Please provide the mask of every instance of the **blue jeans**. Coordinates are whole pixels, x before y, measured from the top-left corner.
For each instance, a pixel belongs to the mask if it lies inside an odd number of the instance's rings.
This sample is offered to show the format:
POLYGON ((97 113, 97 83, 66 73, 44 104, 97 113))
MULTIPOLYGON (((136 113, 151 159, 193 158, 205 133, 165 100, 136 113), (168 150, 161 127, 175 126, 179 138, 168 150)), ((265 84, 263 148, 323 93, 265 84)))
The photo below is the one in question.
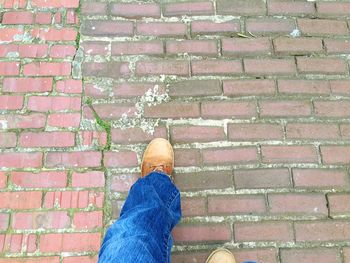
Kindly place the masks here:
POLYGON ((126 201, 122 209, 120 217, 108 230, 104 238, 99 254, 99 263, 107 263, 116 262, 125 263, 134 262, 161 263, 169 263, 172 244, 171 232, 174 226, 179 222, 181 215, 180 194, 178 190, 167 175, 159 172, 152 172, 147 176, 139 179, 131 188, 126 201))

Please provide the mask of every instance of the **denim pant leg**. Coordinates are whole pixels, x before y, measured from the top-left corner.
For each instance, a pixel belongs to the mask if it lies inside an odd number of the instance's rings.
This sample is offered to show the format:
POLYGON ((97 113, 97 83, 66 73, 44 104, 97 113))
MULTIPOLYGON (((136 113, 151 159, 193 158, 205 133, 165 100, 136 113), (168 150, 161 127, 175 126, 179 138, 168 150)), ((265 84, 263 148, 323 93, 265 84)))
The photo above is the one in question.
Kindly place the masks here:
POLYGON ((126 263, 133 262, 166 263, 170 262, 170 253, 172 244, 171 231, 181 218, 180 194, 178 190, 167 175, 159 172, 152 172, 148 176, 139 179, 131 188, 128 197, 122 209, 120 217, 108 230, 104 238, 99 254, 99 263, 115 262, 126 263))

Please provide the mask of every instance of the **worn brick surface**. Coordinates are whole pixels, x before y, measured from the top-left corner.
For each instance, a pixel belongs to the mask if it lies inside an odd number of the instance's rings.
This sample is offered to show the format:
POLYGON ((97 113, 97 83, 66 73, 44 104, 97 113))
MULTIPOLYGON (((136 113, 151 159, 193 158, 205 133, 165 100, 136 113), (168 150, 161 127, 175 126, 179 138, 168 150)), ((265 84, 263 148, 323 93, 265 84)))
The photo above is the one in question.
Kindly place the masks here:
POLYGON ((138 178, 143 151, 150 140, 157 137, 168 138, 175 147, 175 182, 182 194, 183 221, 174 230, 173 262, 204 262, 213 248, 224 246, 234 252, 238 263, 249 260, 264 263, 325 262, 346 263, 350 261, 349 241, 350 237, 350 173, 350 136, 349 19, 350 5, 349 1, 227 0, 106 1, 100 0, 0 0, 0 263, 64 263, 97 262, 99 247, 107 226, 118 216, 131 186, 138 178))

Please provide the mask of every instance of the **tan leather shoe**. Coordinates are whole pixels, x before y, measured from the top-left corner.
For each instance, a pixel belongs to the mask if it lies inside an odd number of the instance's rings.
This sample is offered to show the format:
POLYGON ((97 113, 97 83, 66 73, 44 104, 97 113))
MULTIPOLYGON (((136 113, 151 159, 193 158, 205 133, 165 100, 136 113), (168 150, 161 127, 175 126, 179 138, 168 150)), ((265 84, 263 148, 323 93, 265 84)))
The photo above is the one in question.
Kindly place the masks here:
POLYGON ((207 263, 236 263, 236 261, 232 253, 228 250, 223 248, 220 248, 211 253, 206 262, 207 263))
POLYGON ((149 144, 146 149, 144 153, 143 158, 141 165, 141 178, 147 175, 153 171, 160 171, 165 173, 171 177, 171 174, 173 170, 174 164, 174 152, 172 147, 168 140, 161 138, 154 138, 149 144))

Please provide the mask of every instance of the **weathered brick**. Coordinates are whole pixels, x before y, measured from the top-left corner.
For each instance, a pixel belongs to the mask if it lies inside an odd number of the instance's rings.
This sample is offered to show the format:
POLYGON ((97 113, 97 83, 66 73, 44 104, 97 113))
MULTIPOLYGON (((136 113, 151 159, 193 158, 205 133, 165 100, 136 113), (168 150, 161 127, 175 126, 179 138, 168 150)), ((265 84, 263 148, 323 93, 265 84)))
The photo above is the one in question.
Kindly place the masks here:
POLYGON ((166 16, 172 16, 193 15, 214 15, 215 13, 214 7, 212 2, 207 2, 201 1, 203 2, 194 2, 172 3, 168 3, 164 4, 163 9, 163 15, 166 16))
POLYGON ((347 74, 348 72, 348 68, 347 63, 343 60, 339 58, 299 58, 298 56, 297 61, 297 66, 300 73, 315 74, 347 74))
POLYGON ((340 127, 340 131, 342 138, 348 139, 349 137, 350 139, 350 124, 341 124, 340 127))
POLYGON ((227 225, 221 224, 199 225, 189 225, 183 224, 176 227, 173 232, 173 236, 175 243, 191 243, 195 242, 198 243, 218 241, 227 241, 231 240, 231 228, 227 225))
POLYGON ((72 208, 80 208, 95 207, 100 208, 103 206, 104 198, 104 192, 86 191, 58 191, 56 192, 48 191, 45 196, 43 206, 45 208, 54 208, 58 207, 63 209, 72 208))
POLYGON ((42 164, 42 158, 43 154, 38 152, 2 152, 4 153, 0 153, 0 167, 15 168, 31 168, 40 167, 42 164))
POLYGON ((2 24, 31 24, 33 21, 33 15, 31 12, 27 11, 8 11, 4 13, 2 19, 2 24))
POLYGON ((235 163, 253 163, 257 162, 257 151, 256 147, 245 147, 243 148, 229 148, 207 149, 203 149, 202 152, 203 163, 207 165, 222 165, 227 164, 227 165, 235 163))
POLYGON ((292 193, 288 194, 268 194, 269 205, 270 209, 269 212, 273 214, 298 215, 302 215, 319 216, 324 217, 328 216, 328 209, 326 205, 326 199, 324 194, 309 194, 292 193))
POLYGON ((17 75, 19 74, 20 64, 19 62, 13 62, 1 61, 0 64, 0 75, 5 76, 10 76, 17 75))
POLYGON ((84 15, 106 15, 107 13, 107 9, 108 3, 104 2, 84 2, 82 3, 81 4, 81 13, 84 15))
POLYGON ((302 80, 298 79, 300 80, 278 80, 278 89, 279 93, 288 94, 293 95, 291 94, 316 95, 329 95, 330 93, 330 89, 328 81, 322 80, 302 80))
POLYGON ((126 42, 112 42, 111 50, 111 54, 114 55, 160 55, 164 54, 163 42, 159 40, 153 40, 152 41, 148 41, 126 42))
POLYGON ((1 89, 5 92, 14 92, 18 93, 35 92, 47 92, 52 90, 52 86, 53 80, 52 78, 5 78, 3 84, 3 88, 1 89))
POLYGON ((85 151, 80 152, 76 151, 77 152, 48 152, 46 158, 46 166, 51 167, 99 167, 101 164, 101 152, 85 151))
POLYGON ((79 0, 32 0, 32 4, 34 7, 51 8, 77 8, 79 5, 79 0))
POLYGON ((182 252, 173 252, 171 255, 171 262, 175 263, 194 262, 205 262, 209 256, 210 255, 210 251, 200 252, 195 251, 191 252, 186 252, 180 251, 182 252))
POLYGON ((136 27, 136 31, 138 35, 155 36, 163 37, 168 36, 178 36, 178 37, 187 35, 187 25, 183 23, 179 22, 139 22, 136 27))
POLYGON ((317 12, 319 16, 332 16, 336 17, 343 16, 348 17, 348 15, 350 11, 350 3, 346 2, 318 2, 316 3, 317 7, 317 12))
MULTIPOLYGON (((109 49, 108 47, 109 43, 105 41, 85 41, 80 45, 83 47, 84 51, 85 54, 92 55, 108 55, 109 51, 107 50, 109 49)), ((112 47, 114 44, 113 42, 112 47)), ((116 43, 118 43, 117 41, 116 43)))
POLYGON ((225 140, 226 137, 224 131, 223 127, 205 126, 173 126, 170 131, 171 141, 178 143, 199 142, 207 142, 225 140))
POLYGON ((215 40, 185 40, 181 41, 175 40, 170 40, 166 41, 166 53, 170 55, 174 55, 183 53, 195 55, 200 55, 215 56, 218 54, 218 50, 217 41, 215 40))
MULTIPOLYGON (((121 118, 124 114, 128 117, 132 117, 136 111, 136 109, 135 105, 127 103, 117 104, 118 103, 114 103, 110 104, 99 104, 93 105, 94 110, 95 110, 100 117, 104 119, 110 119, 121 118)), ((85 116, 89 119, 94 119, 94 117, 90 109, 88 108, 84 108, 84 112, 85 116)))
POLYGON ((128 192, 133 184, 140 178, 139 174, 120 174, 122 175, 116 174, 118 175, 114 175, 111 180, 111 185, 110 187, 112 191, 123 192, 128 192))
POLYGON ((243 70, 241 61, 215 60, 197 60, 191 62, 191 70, 193 75, 221 75, 242 74, 243 70))
POLYGON ((81 172, 83 173, 77 172, 73 172, 72 177, 72 187, 82 187, 86 188, 91 187, 104 187, 105 183, 104 173, 101 171, 90 171, 86 172, 81 172))
POLYGON ((197 103, 175 102, 170 102, 168 103, 158 104, 158 105, 146 107, 144 113, 145 117, 154 118, 192 118, 199 117, 200 113, 199 104, 197 103))
POLYGON ((53 229, 70 228, 70 218, 67 212, 63 211, 50 211, 48 212, 21 212, 13 214, 12 227, 19 230, 36 229, 53 229))
POLYGON ((218 0, 217 5, 217 10, 218 14, 223 15, 244 15, 242 16, 249 15, 264 15, 266 12, 266 6, 264 1, 260 0, 218 0))
POLYGON ((23 28, 9 28, 5 27, 0 29, 0 41, 6 41, 11 42, 15 40, 15 36, 16 37, 16 41, 18 36, 20 36, 22 39, 23 37, 24 32, 23 28))
POLYGON ((343 146, 331 145, 327 145, 325 146, 321 146, 321 154, 323 162, 323 163, 328 164, 348 164, 350 161, 350 146, 343 146))
POLYGON ((234 170, 233 175, 234 173, 234 182, 237 189, 245 189, 268 188, 287 188, 291 187, 291 181, 288 169, 279 169, 273 168, 275 169, 270 169, 238 170, 234 170))
POLYGON ((260 115, 263 117, 282 117, 303 116, 307 116, 311 115, 311 105, 309 101, 261 101, 259 102, 260 110, 260 115))
POLYGON ((181 198, 181 207, 182 215, 186 217, 189 216, 202 216, 206 214, 206 199, 204 198, 198 198, 194 197, 196 198, 181 198))
POLYGON ((181 167, 188 166, 199 166, 201 162, 201 160, 200 151, 197 149, 180 149, 178 148, 174 150, 175 167, 176 166, 183 166, 181 167))
POLYGON ((22 108, 24 99, 23 96, 4 95, 0 95, 0 110, 17 110, 22 108))
POLYGON ((317 248, 315 249, 282 249, 281 252, 281 259, 283 263, 294 263, 301 262, 310 263, 314 262, 323 263, 341 263, 341 257, 340 250, 338 249, 317 248))
POLYGON ((80 229, 82 230, 98 228, 102 227, 102 223, 103 215, 102 211, 93 211, 91 212, 77 212, 74 214, 73 221, 73 227, 76 229, 80 229))
MULTIPOLYGON (((165 86, 161 83, 145 82, 124 82, 116 84, 112 87, 112 91, 111 94, 116 97, 129 98, 131 98, 145 95, 147 92, 151 91, 160 95, 165 93, 165 86)), ((95 97, 107 97, 111 96, 110 93, 98 94, 97 95, 96 92, 93 93, 95 97)), ((87 86, 85 86, 85 91, 87 88, 87 86)))
POLYGON ((265 197, 262 195, 226 195, 222 196, 208 196, 208 213, 211 214, 250 214, 248 215, 255 214, 261 214, 266 212, 265 197))
POLYGON ((267 241, 282 242, 293 241, 293 233, 292 224, 288 222, 278 221, 268 221, 264 222, 254 222, 234 223, 234 233, 235 241, 267 241))
POLYGON ((136 73, 139 75, 162 75, 162 74, 166 75, 170 75, 189 76, 189 64, 187 61, 171 60, 164 60, 162 61, 137 61, 136 66, 136 73))
POLYGON ((86 76, 104 77, 109 78, 128 78, 130 75, 129 63, 127 62, 120 62, 112 61, 110 62, 104 62, 100 63, 92 62, 87 62, 83 63, 83 75, 86 76))
POLYGON ((130 151, 123 151, 119 152, 106 152, 104 155, 104 165, 107 167, 133 167, 138 165, 137 156, 136 152, 130 151))
POLYGON ((255 102, 251 101, 245 102, 241 102, 231 101, 233 102, 225 101, 218 101, 216 102, 202 102, 201 107, 201 113, 203 118, 248 118, 256 116, 256 106, 255 102))
POLYGON ((0 147, 3 148, 8 148, 15 147, 17 143, 16 133, 12 132, 0 132, 0 147))
POLYGON ((229 140, 238 141, 255 141, 260 140, 258 141, 265 140, 283 140, 283 128, 280 124, 245 124, 228 124, 228 136, 229 140))
POLYGON ((77 30, 74 28, 51 28, 47 29, 39 28, 35 28, 31 30, 31 34, 33 38, 38 38, 44 41, 75 41, 77 36, 77 30))
POLYGON ((61 131, 63 132, 24 132, 20 134, 19 139, 19 145, 22 147, 67 147, 74 146, 75 144, 75 134, 72 132, 65 132, 61 131))
POLYGON ((246 79, 248 80, 223 80, 223 90, 225 95, 230 96, 234 96, 255 95, 271 95, 275 94, 275 82, 272 80, 252 80, 246 79))
POLYGON ((329 194, 328 197, 329 208, 330 212, 330 216, 334 217, 338 216, 340 217, 345 215, 346 216, 350 214, 350 195, 348 194, 329 194))
POLYGON ((294 185, 297 188, 327 188, 331 189, 336 188, 346 188, 349 184, 349 180, 347 172, 343 170, 329 169, 294 169, 292 170, 294 185))
POLYGON ((318 117, 342 117, 346 118, 349 116, 350 108, 350 101, 314 101, 315 115, 318 117))
POLYGON ((346 53, 350 53, 350 41, 346 39, 345 40, 341 39, 324 39, 324 42, 327 53, 334 54, 340 53, 341 54, 346 53))
POLYGON ((309 2, 303 2, 273 1, 269 1, 268 4, 268 14, 271 15, 292 15, 296 16, 298 15, 303 16, 314 15, 316 11, 315 9, 315 5, 313 3, 309 2))
POLYGON ((41 203, 42 193, 39 191, 28 191, 26 192, 0 192, 0 200, 1 200, 0 204, 0 208, 11 209, 30 209, 39 208, 41 207, 41 203))
POLYGON ((132 36, 134 32, 134 28, 133 22, 127 21, 95 20, 84 20, 82 24, 81 31, 82 34, 90 36, 103 36, 107 37, 120 36, 132 36))
POLYGON ((122 17, 131 18, 152 17, 159 18, 161 12, 159 4, 155 3, 112 3, 110 6, 110 13, 115 16, 122 17))
POLYGON ((312 36, 317 36, 338 35, 347 35, 349 32, 345 21, 338 20, 316 19, 297 19, 299 31, 300 30, 301 31, 303 35, 312 36))
POLYGON ((206 34, 227 34, 231 35, 234 32, 240 32, 240 25, 239 21, 235 20, 226 22, 214 22, 209 20, 205 20, 199 21, 201 20, 196 20, 191 23, 191 34, 195 35, 206 34))
POLYGON ((174 180, 177 187, 182 191, 191 191, 211 189, 221 189, 228 188, 232 187, 232 175, 230 171, 204 171, 206 172, 190 173, 176 173, 174 180))
POLYGON ((272 53, 271 52, 271 47, 270 42, 268 38, 243 39, 237 38, 223 38, 222 41, 222 52, 224 56, 233 56, 237 57, 246 56, 255 56, 260 54, 264 54, 264 55, 272 53))
POLYGON ((283 37, 279 37, 273 40, 276 54, 289 55, 299 55, 308 54, 319 53, 323 52, 323 47, 322 40, 317 38, 297 38, 283 37))
POLYGON ((334 241, 344 241, 350 239, 350 222, 333 220, 331 221, 327 221, 305 222, 295 222, 295 236, 297 242, 311 242, 334 241))
POLYGON ((168 92, 169 96, 174 97, 180 97, 185 96, 183 97, 192 96, 208 96, 221 95, 222 93, 221 85, 219 80, 186 80, 182 81, 179 81, 172 83, 171 82, 168 86, 169 91, 168 92))
POLYGON ((38 173, 30 172, 11 172, 12 176, 11 178, 13 184, 23 188, 53 188, 66 187, 67 181, 67 173, 59 171, 47 171, 43 172, 36 172, 38 173))
POLYGON ((67 62, 33 62, 35 63, 30 63, 23 66, 23 73, 24 75, 33 76, 63 76, 70 75, 71 73, 71 63, 67 62))
POLYGON ((237 262, 244 262, 248 260, 251 261, 258 262, 273 263, 277 263, 277 256, 278 250, 273 248, 259 249, 261 248, 257 249, 253 249, 245 250, 246 249, 231 250, 237 262))
POLYGON ((38 128, 43 128, 45 125, 46 119, 46 115, 39 113, 34 113, 26 115, 12 114, 4 115, 0 115, 0 128, 3 129, 18 129, 33 128, 31 129, 38 128))
POLYGON ((244 65, 245 71, 247 74, 254 75, 291 75, 296 73, 296 66, 294 60, 288 59, 244 59, 244 65))
POLYGON ((262 155, 262 161, 265 163, 317 163, 318 161, 316 150, 317 149, 310 145, 301 145, 303 146, 293 145, 286 146, 282 145, 276 146, 270 146, 264 145, 261 147, 262 155))
POLYGON ((312 123, 288 123, 286 127, 286 135, 287 139, 299 139, 320 140, 324 139, 323 140, 327 139, 331 140, 334 139, 338 139, 340 138, 340 134, 339 129, 337 124, 312 123))
POLYGON ((73 110, 80 110, 81 102, 81 98, 79 97, 60 97, 56 96, 56 97, 34 96, 30 96, 28 100, 28 109, 32 110, 33 111, 38 111, 45 112, 50 110, 52 111, 73 110))
MULTIPOLYGON (((0 213, 0 229, 1 231, 6 230, 7 230, 8 227, 10 214, 4 213, 0 213)), ((2 249, 0 250, 1 252, 2 250, 2 249)), ((1 241, 0 243, 1 245, 1 241)))
POLYGON ((289 19, 271 18, 261 18, 259 19, 251 18, 246 20, 246 31, 250 32, 254 34, 261 35, 285 34, 287 33, 288 34, 292 32, 296 27, 294 20, 289 19))

